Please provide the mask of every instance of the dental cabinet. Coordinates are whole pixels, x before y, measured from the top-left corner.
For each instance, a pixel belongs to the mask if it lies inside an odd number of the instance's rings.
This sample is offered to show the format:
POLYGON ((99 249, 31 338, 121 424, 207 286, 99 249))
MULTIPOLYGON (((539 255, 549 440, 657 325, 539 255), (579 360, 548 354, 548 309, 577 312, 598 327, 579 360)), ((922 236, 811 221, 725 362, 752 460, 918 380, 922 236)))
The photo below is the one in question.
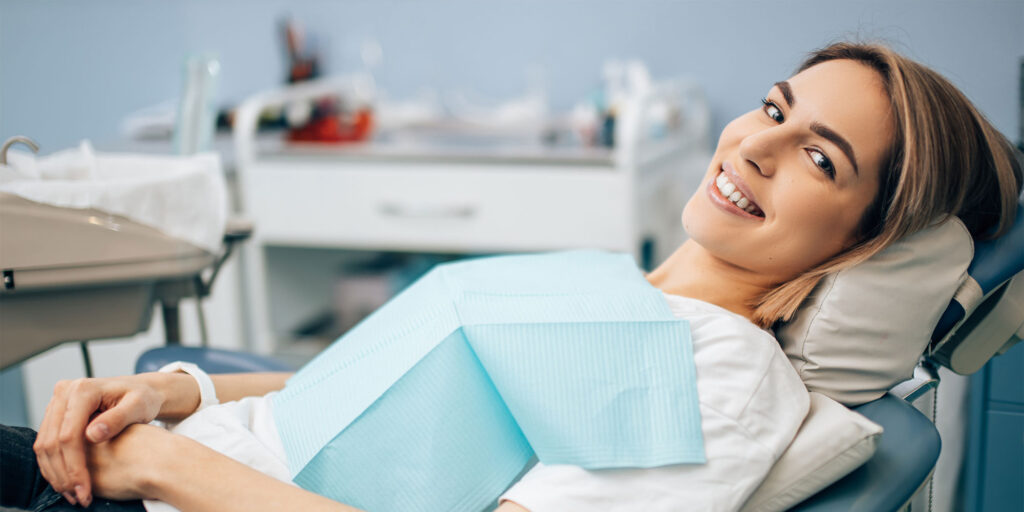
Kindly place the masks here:
POLYGON ((656 264, 684 240, 679 218, 684 204, 701 180, 710 157, 707 104, 697 87, 683 82, 661 83, 625 102, 617 116, 614 148, 546 144, 535 134, 499 132, 450 123, 388 131, 369 142, 352 145, 296 145, 256 135, 257 118, 264 109, 346 88, 345 82, 326 82, 262 93, 247 100, 238 110, 235 128, 235 159, 243 212, 254 224, 253 238, 244 250, 246 333, 253 349, 265 353, 286 351, 294 324, 322 309, 332 294, 325 280, 336 270, 339 250, 422 252, 449 254, 483 254, 596 248, 633 253, 643 265, 656 264), (668 104, 678 114, 670 124, 654 118, 668 104))

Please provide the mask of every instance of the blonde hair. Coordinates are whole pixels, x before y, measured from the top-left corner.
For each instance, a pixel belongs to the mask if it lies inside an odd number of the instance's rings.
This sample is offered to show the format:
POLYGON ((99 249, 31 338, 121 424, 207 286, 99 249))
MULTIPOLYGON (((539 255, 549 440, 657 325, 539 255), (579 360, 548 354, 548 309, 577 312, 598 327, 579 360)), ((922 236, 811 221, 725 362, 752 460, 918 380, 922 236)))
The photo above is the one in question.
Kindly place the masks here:
POLYGON ((894 123, 894 140, 882 167, 878 194, 861 219, 858 243, 826 261, 769 291, 754 303, 753 321, 764 328, 791 318, 822 277, 855 265, 869 258, 900 238, 915 232, 948 215, 955 215, 963 221, 975 238, 992 238, 1000 236, 1012 225, 1022 181, 1021 163, 1013 147, 984 117, 958 89, 936 72, 880 44, 835 43, 814 52, 799 67, 798 72, 823 62, 840 59, 853 60, 869 66, 879 74, 889 97, 894 123))

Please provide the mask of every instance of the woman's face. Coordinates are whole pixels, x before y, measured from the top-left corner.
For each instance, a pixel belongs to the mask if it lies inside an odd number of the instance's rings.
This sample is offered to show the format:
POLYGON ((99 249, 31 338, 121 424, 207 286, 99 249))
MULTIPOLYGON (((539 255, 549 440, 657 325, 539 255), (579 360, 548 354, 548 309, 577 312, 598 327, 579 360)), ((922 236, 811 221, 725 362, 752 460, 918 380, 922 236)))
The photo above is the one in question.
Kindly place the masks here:
POLYGON ((893 137, 889 101, 878 73, 865 65, 852 60, 834 60, 818 64, 771 88, 762 107, 739 117, 725 127, 702 185, 683 210, 683 225, 689 236, 717 258, 777 282, 788 280, 855 243, 860 220, 875 196, 879 186, 880 167, 893 137))

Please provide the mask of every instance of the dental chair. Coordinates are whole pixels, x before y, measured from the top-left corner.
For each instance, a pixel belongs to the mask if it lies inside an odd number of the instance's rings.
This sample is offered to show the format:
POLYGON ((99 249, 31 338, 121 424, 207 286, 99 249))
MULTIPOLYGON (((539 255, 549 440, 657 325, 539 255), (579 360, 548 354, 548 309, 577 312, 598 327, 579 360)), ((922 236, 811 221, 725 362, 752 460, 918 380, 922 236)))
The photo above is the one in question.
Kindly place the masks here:
POLYGON ((931 341, 912 379, 898 385, 883 397, 852 409, 882 426, 884 430, 874 455, 862 466, 792 509, 803 511, 892 511, 904 509, 917 490, 923 486, 931 475, 940 452, 940 438, 933 422, 909 404, 939 385, 938 367, 943 366, 961 375, 970 375, 981 369, 990 359, 1007 351, 1024 337, 1024 200, 1018 206, 1016 220, 1010 232, 995 240, 976 243, 973 258, 967 270, 968 278, 942 314, 931 336, 931 341))
MULTIPOLYGON (((932 421, 909 403, 938 385, 937 366, 944 366, 957 373, 966 375, 976 372, 993 357, 1003 353, 1024 337, 1024 203, 1021 203, 1012 231, 997 240, 977 243, 972 261, 968 269, 969 279, 949 304, 935 328, 914 378, 896 387, 880 398, 851 409, 883 427, 884 431, 871 458, 857 469, 790 509, 802 511, 852 511, 875 512, 902 510, 930 477, 940 452, 939 434, 932 421)), ((153 349, 143 354, 137 362, 136 372, 155 371, 165 364, 178 360, 194 362, 210 373, 291 370, 288 366, 264 356, 214 349, 177 346, 153 349)))

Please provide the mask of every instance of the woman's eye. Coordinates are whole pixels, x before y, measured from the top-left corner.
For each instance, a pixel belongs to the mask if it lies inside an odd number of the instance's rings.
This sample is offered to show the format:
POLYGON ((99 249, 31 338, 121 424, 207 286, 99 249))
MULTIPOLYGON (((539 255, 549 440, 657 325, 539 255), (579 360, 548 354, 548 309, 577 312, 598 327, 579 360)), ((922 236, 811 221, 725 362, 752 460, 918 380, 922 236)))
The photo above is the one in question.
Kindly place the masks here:
POLYGON ((835 178, 835 169, 830 159, 818 150, 809 150, 809 154, 812 160, 826 175, 829 179, 834 180, 835 178))
POLYGON ((780 108, 773 102, 764 97, 761 101, 763 105, 763 110, 765 113, 767 115, 777 123, 782 123, 785 119, 780 108))

